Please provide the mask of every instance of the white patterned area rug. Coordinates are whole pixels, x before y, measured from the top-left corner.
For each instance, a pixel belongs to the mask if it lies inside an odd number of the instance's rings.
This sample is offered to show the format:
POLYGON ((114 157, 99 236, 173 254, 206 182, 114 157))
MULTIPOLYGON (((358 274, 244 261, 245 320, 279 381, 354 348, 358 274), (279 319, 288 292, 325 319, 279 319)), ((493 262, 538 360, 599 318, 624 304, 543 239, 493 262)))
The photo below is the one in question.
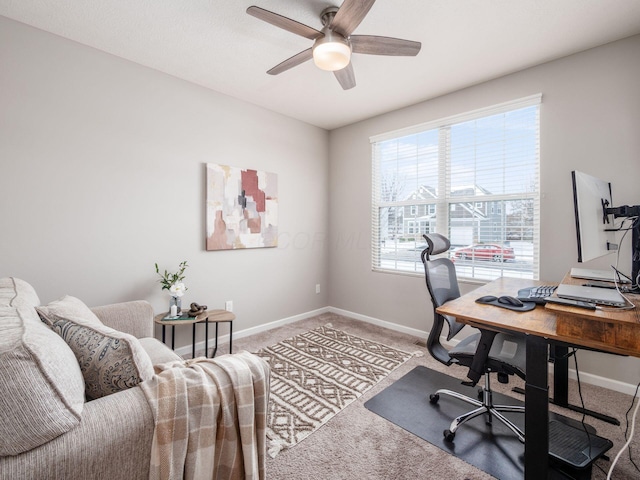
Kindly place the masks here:
POLYGON ((332 328, 326 325, 282 341, 272 346, 259 350, 256 354, 268 362, 271 369, 270 399, 267 421, 269 444, 269 455, 274 458, 282 448, 290 448, 306 438, 343 409, 412 357, 413 354, 398 350, 383 344, 358 337, 332 328))

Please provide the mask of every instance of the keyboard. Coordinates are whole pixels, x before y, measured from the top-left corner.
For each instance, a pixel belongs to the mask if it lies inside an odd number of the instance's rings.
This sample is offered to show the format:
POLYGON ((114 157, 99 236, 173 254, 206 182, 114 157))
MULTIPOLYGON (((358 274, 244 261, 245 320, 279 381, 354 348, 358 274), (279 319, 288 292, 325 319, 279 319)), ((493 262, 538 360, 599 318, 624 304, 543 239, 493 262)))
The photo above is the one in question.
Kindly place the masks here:
POLYGON ((558 287, 554 285, 543 285, 541 286, 531 287, 524 289, 519 290, 517 297, 520 300, 524 302, 533 302, 539 304, 544 304, 546 298, 553 294, 558 287))

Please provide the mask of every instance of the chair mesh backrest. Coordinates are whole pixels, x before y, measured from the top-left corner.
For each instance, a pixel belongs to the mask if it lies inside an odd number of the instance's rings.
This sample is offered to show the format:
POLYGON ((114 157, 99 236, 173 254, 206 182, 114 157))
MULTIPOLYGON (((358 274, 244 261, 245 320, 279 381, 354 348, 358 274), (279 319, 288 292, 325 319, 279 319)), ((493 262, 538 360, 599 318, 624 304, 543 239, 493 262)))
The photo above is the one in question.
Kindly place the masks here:
POLYGON ((447 337, 448 341, 462 329, 464 325, 458 322, 452 317, 438 314, 435 309, 449 301, 461 297, 454 264, 449 258, 430 259, 430 255, 435 255, 447 251, 450 246, 449 239, 439 234, 428 234, 424 236, 428 245, 421 255, 425 270, 425 279, 432 301, 434 309, 434 322, 427 343, 428 349, 434 358, 448 365, 452 362, 446 350, 440 343, 440 337, 445 321, 449 326, 447 337))
POLYGON ((453 299, 460 297, 460 293, 455 270, 455 266, 451 260, 447 258, 440 258, 426 261, 425 266, 425 270, 427 286, 431 294, 434 305, 434 307, 438 307, 453 299))
POLYGON ((435 309, 448 301, 459 297, 460 295, 454 263, 448 258, 431 259, 430 256, 443 253, 449 249, 450 245, 450 241, 442 235, 437 233, 433 233, 423 235, 428 245, 421 255, 424 265, 426 282, 434 304, 435 309))

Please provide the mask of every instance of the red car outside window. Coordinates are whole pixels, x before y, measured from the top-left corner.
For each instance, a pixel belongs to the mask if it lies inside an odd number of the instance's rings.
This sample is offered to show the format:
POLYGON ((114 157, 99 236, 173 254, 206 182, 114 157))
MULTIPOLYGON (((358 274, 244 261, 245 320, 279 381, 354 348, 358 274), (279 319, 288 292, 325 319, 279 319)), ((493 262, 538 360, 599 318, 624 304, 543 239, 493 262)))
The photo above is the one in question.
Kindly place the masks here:
POLYGON ((513 248, 509 247, 504 247, 497 244, 478 244, 458 249, 453 252, 453 258, 463 260, 486 260, 498 262, 503 262, 516 260, 513 248))

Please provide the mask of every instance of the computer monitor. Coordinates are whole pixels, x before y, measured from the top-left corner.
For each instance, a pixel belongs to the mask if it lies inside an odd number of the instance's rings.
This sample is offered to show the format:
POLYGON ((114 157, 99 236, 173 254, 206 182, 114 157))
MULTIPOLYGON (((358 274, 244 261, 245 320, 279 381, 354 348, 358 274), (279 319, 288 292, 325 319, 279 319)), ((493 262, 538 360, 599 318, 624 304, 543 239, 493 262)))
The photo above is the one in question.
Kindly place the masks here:
POLYGON ((631 272, 632 291, 636 292, 640 290, 638 286, 640 279, 640 205, 613 207, 610 183, 578 171, 572 171, 572 177, 576 228, 578 244, 578 262, 585 262, 616 251, 618 247, 615 241, 614 233, 621 228, 614 226, 614 218, 625 218, 631 220, 631 224, 624 228, 631 230, 631 272))
POLYGON ((613 206, 610 183, 578 171, 573 171, 572 175, 578 254, 578 262, 586 262, 613 252, 617 249, 614 232, 607 229, 613 229, 613 215, 605 214, 605 208, 613 206))

